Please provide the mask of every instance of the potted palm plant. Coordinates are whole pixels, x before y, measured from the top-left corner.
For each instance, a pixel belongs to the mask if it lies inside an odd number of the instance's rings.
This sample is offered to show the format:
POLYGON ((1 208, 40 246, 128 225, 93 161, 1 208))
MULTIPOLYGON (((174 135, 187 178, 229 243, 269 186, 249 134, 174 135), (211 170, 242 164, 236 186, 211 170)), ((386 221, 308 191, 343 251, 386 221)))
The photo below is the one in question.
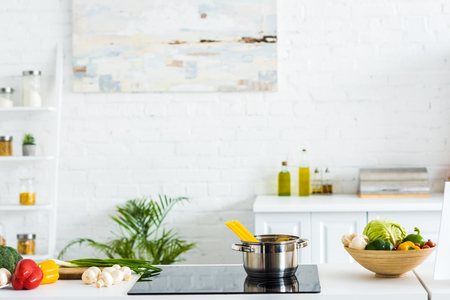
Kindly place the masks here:
POLYGON ((88 238, 79 238, 72 241, 62 249, 57 259, 62 259, 68 248, 76 244, 86 244, 109 258, 115 258, 119 257, 149 261, 152 265, 167 264, 171 264, 184 260, 178 257, 185 252, 194 248, 196 243, 188 243, 184 240, 179 238, 172 228, 168 230, 164 228, 164 219, 175 204, 190 200, 184 197, 176 198, 169 198, 165 196, 159 196, 159 200, 155 201, 150 197, 145 197, 128 201, 124 204, 116 207, 117 214, 110 218, 118 225, 119 230, 113 234, 116 236, 105 243, 100 243, 88 238))
POLYGON ((36 147, 35 140, 32 134, 25 134, 23 139, 22 146, 23 152, 23 156, 35 156, 35 149, 36 147))

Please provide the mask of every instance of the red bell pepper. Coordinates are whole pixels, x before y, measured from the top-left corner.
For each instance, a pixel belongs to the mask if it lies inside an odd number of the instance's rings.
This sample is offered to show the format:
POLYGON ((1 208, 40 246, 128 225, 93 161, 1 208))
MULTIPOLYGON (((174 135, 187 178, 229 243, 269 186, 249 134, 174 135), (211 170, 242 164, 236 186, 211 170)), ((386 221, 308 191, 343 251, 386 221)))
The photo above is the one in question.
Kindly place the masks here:
POLYGON ((21 259, 18 263, 12 276, 11 282, 14 289, 19 290, 26 289, 30 290, 36 288, 41 284, 43 277, 43 272, 32 259, 21 259))

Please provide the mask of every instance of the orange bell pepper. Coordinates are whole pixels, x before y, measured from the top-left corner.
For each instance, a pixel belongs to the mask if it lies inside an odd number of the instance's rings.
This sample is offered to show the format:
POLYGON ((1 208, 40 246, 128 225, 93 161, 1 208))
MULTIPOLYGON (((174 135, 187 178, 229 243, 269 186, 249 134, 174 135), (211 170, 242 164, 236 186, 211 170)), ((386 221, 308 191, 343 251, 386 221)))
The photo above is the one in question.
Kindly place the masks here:
POLYGON ((409 241, 407 241, 398 245, 397 250, 402 251, 410 250, 410 248, 417 250, 420 250, 420 247, 415 246, 413 242, 409 241))
POLYGON ((56 282, 59 278, 59 268, 53 260, 48 260, 37 264, 41 269, 43 272, 43 279, 40 285, 44 284, 48 284, 56 282))

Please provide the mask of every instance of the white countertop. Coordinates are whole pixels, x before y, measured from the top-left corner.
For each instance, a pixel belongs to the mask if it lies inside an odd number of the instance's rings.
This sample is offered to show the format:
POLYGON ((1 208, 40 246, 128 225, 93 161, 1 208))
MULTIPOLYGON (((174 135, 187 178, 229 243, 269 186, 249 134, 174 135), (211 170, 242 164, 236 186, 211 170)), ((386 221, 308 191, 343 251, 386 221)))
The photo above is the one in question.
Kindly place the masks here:
POLYGON ((127 299, 132 296, 128 296, 127 293, 139 278, 139 275, 133 275, 132 280, 127 282, 125 281, 118 285, 114 285, 107 288, 97 288, 95 284, 89 285, 84 284, 81 280, 59 280, 53 284, 42 285, 35 289, 31 290, 22 290, 18 291, 13 289, 11 285, 6 288, 0 289, 0 299, 30 300, 33 299, 63 299, 67 298, 89 300, 97 299, 104 297, 110 299, 127 299))
POLYGON ((253 212, 258 213, 293 212, 358 212, 403 211, 442 211, 443 194, 433 194, 428 198, 360 198, 355 194, 336 194, 329 196, 321 196, 297 197, 299 196, 284 197, 269 195, 257 196, 253 206, 253 212))
POLYGON ((413 272, 409 272, 405 278, 388 279, 375 277, 373 273, 356 264, 318 264, 319 275, 322 291, 318 294, 261 294, 239 295, 186 295, 170 296, 166 295, 158 296, 128 296, 127 292, 139 277, 135 274, 132 281, 107 288, 97 288, 93 285, 84 285, 81 280, 60 280, 53 284, 41 286, 34 290, 15 291, 10 287, 0 290, 0 298, 7 299, 21 299, 25 300, 36 299, 62 299, 67 298, 89 300, 97 299, 102 297, 110 299, 143 299, 162 300, 185 299, 209 299, 213 298, 222 299, 268 299, 272 300, 283 299, 308 299, 335 300, 397 300, 401 299, 416 300, 427 300, 427 293, 413 272))
MULTIPOLYGON (((381 278, 375 277, 375 274, 367 270, 358 264, 354 263, 352 264, 319 264, 319 277, 323 291, 317 295, 320 299, 351 300, 355 299, 374 300, 395 300, 403 299, 414 300, 427 300, 428 294, 412 271, 407 273, 407 276, 400 278, 381 278)), ((313 299, 315 295, 310 294, 308 299, 313 299)))
POLYGON ((450 299, 450 280, 433 280, 434 268, 434 263, 423 263, 413 271, 416 275, 428 292, 429 294, 429 300, 446 300, 450 299))

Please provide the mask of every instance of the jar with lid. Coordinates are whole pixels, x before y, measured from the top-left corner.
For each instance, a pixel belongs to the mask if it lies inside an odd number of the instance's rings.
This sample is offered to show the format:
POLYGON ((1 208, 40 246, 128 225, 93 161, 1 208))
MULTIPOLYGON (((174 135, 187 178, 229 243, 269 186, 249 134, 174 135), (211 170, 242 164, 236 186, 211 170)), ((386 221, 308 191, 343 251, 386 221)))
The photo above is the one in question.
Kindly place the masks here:
POLYGON ((11 136, 0 136, 0 156, 12 156, 12 143, 13 137, 11 136))
POLYGON ((20 204, 23 205, 34 205, 35 203, 35 179, 33 178, 23 178, 25 179, 20 179, 20 204))
POLYGON ((23 106, 39 107, 42 105, 41 88, 41 71, 35 70, 31 71, 23 71, 23 106))
POLYGON ((17 246, 17 250, 19 254, 24 255, 33 255, 36 253, 35 248, 35 244, 36 234, 17 234, 17 239, 18 241, 17 246))
POLYGON ((4 228, 3 224, 0 223, 0 245, 1 245, 5 246, 6 244, 4 236, 5 236, 4 229, 2 228, 4 228))
POLYGON ((4 87, 6 88, 0 88, 0 107, 13 107, 13 99, 14 89, 9 87, 4 87))

